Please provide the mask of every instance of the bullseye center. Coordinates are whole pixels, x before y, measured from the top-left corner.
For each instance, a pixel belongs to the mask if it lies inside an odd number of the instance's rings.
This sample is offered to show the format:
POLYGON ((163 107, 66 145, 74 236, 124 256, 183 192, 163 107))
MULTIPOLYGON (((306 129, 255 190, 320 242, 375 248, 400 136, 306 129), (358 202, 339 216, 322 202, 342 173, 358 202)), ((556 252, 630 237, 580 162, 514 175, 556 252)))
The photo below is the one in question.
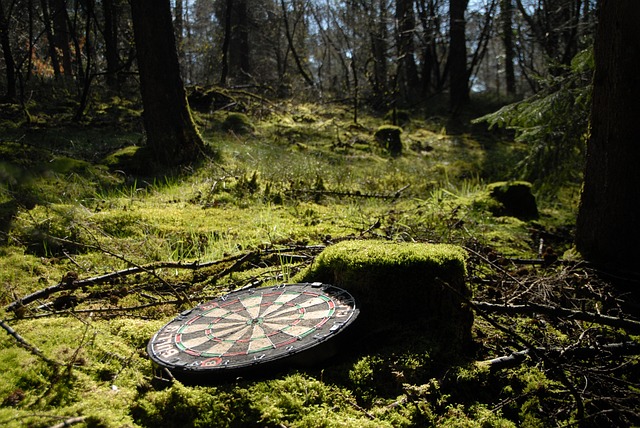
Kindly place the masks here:
POLYGON ((247 321, 247 324, 250 325, 261 325, 263 322, 263 318, 261 317, 257 317, 259 318, 253 318, 247 321))

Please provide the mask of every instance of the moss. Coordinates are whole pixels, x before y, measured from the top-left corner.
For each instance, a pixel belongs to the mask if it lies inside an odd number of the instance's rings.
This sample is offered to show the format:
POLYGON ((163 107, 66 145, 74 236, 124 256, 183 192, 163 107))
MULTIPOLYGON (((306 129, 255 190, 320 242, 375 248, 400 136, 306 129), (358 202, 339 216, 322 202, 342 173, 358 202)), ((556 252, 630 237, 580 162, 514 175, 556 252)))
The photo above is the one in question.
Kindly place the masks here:
POLYGON ((379 420, 370 420, 352 405, 355 401, 348 391, 334 386, 328 385, 316 379, 298 373, 294 373, 283 378, 256 384, 249 388, 248 395, 251 399, 250 406, 259 417, 260 425, 271 426, 314 427, 387 427, 391 425, 379 420))
POLYGON ((147 148, 133 145, 122 148, 110 154, 99 162, 113 171, 122 171, 128 174, 146 174, 153 171, 153 165, 150 166, 149 159, 152 159, 147 148))
POLYGON ((189 427, 228 427, 235 416, 228 412, 229 402, 229 396, 213 387, 187 387, 175 381, 171 387, 165 390, 150 392, 137 401, 132 409, 132 413, 137 423, 143 426, 166 427, 174 427, 178 426, 189 427))
POLYGON ((450 406, 444 416, 438 420, 437 425, 441 427, 454 428, 515 428, 516 426, 513 422, 502 417, 500 413, 490 410, 484 405, 479 404, 472 406, 468 409, 461 405, 454 406, 450 406))
POLYGON ((253 132, 254 127, 247 115, 240 113, 230 113, 225 119, 222 124, 222 129, 228 132, 232 132, 238 134, 245 134, 253 132))
POLYGON ((469 296, 469 291, 464 282, 466 253, 461 247, 444 244, 398 243, 375 241, 345 241, 328 248, 317 257, 312 266, 293 280, 320 281, 342 287, 351 292, 361 309, 360 317, 366 328, 371 330, 397 328, 393 323, 400 323, 403 328, 412 325, 426 327, 426 334, 447 346, 450 350, 463 348, 470 343, 470 330, 473 319, 471 311, 462 304, 461 296, 469 296))
POLYGON ((382 125, 375 131, 374 136, 375 140, 385 149, 392 155, 397 156, 402 153, 402 142, 401 140, 402 128, 392 125, 382 125))
POLYGON ((56 157, 49 162, 49 168, 53 171, 59 174, 67 174, 73 172, 84 172, 91 168, 91 165, 87 162, 80 160, 67 157, 56 157))

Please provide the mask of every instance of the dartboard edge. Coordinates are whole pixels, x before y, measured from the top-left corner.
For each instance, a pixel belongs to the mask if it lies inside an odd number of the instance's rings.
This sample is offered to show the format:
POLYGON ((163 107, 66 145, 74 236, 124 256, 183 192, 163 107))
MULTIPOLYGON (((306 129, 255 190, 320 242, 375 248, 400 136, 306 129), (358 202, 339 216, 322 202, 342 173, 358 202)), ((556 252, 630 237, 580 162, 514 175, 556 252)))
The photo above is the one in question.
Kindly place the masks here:
POLYGON ((359 310, 352 295, 345 290, 328 284, 314 282, 310 283, 280 284, 275 286, 238 290, 198 305, 181 313, 157 332, 148 343, 147 352, 154 366, 168 370, 174 377, 183 377, 208 379, 221 375, 238 375, 244 372, 256 371, 273 366, 301 365, 320 361, 337 353, 336 336, 352 324, 358 316, 359 310))

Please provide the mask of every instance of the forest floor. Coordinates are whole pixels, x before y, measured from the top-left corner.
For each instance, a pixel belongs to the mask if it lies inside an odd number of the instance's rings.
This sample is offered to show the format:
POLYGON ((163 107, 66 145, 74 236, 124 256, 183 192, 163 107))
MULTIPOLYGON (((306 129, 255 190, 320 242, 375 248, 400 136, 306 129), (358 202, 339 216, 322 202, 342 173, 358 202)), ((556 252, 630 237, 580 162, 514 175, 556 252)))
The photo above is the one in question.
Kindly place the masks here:
POLYGON ((351 426, 623 426, 640 424, 640 308, 637 297, 579 259, 571 247, 580 183, 568 183, 545 193, 534 188, 539 216, 519 219, 496 211, 486 188, 489 183, 511 180, 514 167, 528 151, 503 132, 489 132, 482 125, 455 124, 431 112, 398 112, 403 151, 391 154, 374 139, 374 132, 391 118, 362 111, 356 124, 349 106, 273 103, 254 97, 244 97, 245 113, 214 112, 196 113, 196 123, 216 154, 196 166, 151 174, 135 156, 143 137, 138 107, 119 99, 93 103, 85 124, 70 124, 71 107, 31 108, 28 117, 3 105, 0 144, 0 372, 0 426, 85 426, 98 427, 221 426, 326 427, 351 426), (259 379, 241 378, 212 385, 191 386, 157 376, 145 350, 152 334, 183 310, 241 287, 287 283, 328 245, 354 239, 456 244, 468 253, 466 281, 474 296, 465 303, 474 310, 474 349, 450 362, 433 359, 416 337, 400 338, 392 344, 376 343, 316 367, 266 374, 259 379))

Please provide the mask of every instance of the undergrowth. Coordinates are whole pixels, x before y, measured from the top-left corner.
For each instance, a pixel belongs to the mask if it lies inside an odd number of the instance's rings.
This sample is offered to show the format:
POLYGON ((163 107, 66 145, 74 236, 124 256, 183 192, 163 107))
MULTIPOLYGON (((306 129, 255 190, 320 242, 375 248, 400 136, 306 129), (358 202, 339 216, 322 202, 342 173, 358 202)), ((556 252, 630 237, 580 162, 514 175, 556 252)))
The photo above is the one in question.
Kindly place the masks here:
POLYGON ((487 314, 477 308, 474 334, 476 349, 457 361, 437 361, 419 339, 402 337, 393 345, 364 344, 361 353, 349 353, 316 368, 265 374, 265 379, 239 379, 210 386, 190 386, 157 378, 144 349, 153 333, 179 312, 233 289, 285 282, 311 263, 327 245, 350 239, 448 243, 463 246, 469 255, 467 280, 476 300, 513 305, 529 302, 626 317, 630 311, 620 293, 568 258, 577 202, 576 186, 562 188, 550 199, 538 198, 539 219, 496 216, 486 209, 487 183, 513 178, 511 168, 527 151, 499 134, 447 133, 444 124, 415 112, 403 125, 401 155, 390 155, 372 136, 388 120, 371 114, 354 124, 346 107, 283 104, 255 114, 229 116, 220 112, 198 115, 197 120, 207 140, 221 156, 155 177, 143 174, 129 162, 141 140, 135 124, 139 113, 130 105, 97 104, 87 124, 76 127, 47 126, 34 110, 36 127, 11 126, 1 144, 0 219, 0 299, 4 331, 0 336, 0 426, 50 426, 62 423, 106 427, 135 426, 286 426, 291 427, 408 426, 495 427, 640 423, 637 406, 638 357, 615 353, 597 356, 595 363, 578 350, 637 340, 625 329, 549 314, 487 314), (478 364, 525 348, 531 351, 514 365, 478 364), (116 113, 117 123, 129 123, 124 132, 104 126, 97 133, 92 126, 116 113), (25 298, 51 286, 51 292, 25 298))

